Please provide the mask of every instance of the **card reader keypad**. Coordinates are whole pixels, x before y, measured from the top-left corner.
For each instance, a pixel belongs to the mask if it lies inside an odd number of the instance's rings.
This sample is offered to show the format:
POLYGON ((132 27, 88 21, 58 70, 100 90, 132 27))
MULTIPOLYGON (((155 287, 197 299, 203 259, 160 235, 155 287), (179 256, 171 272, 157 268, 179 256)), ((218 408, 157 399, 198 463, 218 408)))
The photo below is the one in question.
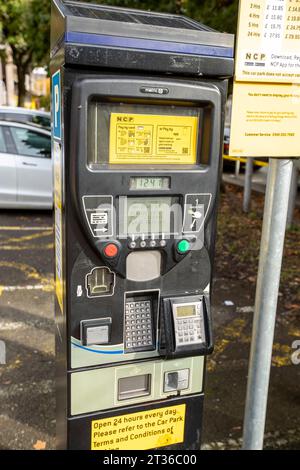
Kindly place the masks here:
POLYGON ((130 352, 127 350, 145 350, 154 349, 153 325, 151 307, 151 300, 130 300, 125 302, 125 352, 130 352))
POLYGON ((201 303, 195 305, 196 309, 196 315, 191 317, 176 318, 176 328, 175 326, 176 341, 179 346, 182 346, 191 344, 200 343, 204 341, 201 322, 201 303))

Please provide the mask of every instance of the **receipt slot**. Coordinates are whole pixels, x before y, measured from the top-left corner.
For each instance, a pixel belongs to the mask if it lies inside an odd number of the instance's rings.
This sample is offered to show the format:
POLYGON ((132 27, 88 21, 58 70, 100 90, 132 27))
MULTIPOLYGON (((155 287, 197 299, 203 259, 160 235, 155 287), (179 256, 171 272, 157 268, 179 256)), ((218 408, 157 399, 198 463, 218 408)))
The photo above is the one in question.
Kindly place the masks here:
POLYGON ((52 91, 52 143, 54 167, 56 272, 57 433, 58 448, 103 450, 124 449, 200 449, 204 390, 205 358, 213 349, 210 301, 217 205, 221 160, 224 113, 228 79, 233 71, 233 36, 219 33, 185 17, 65 1, 52 0, 51 57, 52 91))

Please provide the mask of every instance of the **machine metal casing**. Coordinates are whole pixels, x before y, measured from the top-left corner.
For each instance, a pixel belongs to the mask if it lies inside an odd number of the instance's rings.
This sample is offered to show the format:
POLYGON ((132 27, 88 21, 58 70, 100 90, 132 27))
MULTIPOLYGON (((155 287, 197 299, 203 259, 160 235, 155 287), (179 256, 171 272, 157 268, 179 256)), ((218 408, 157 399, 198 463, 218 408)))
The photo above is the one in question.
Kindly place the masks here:
MULTIPOLYGON (((198 449, 200 444, 205 362, 204 352, 176 355, 170 360, 163 356, 162 321, 161 313, 163 298, 202 295, 206 304, 209 342, 206 353, 212 351, 212 341, 210 307, 210 288, 216 226, 216 212, 221 161, 224 112, 227 89, 227 79, 233 72, 233 37, 215 32, 191 20, 181 17, 90 5, 54 0, 52 4, 51 74, 60 73, 61 113, 62 134, 60 140, 53 136, 54 145, 60 145, 61 165, 61 218, 60 235, 61 243, 62 301, 56 299, 57 409, 58 448, 91 449, 91 422, 100 419, 182 404, 186 404, 185 433, 183 442, 168 446, 167 440, 163 448, 198 449), (122 252, 117 261, 105 259, 102 249, 110 239, 116 240, 117 231, 112 237, 93 239, 84 212, 83 197, 98 195, 112 197, 114 209, 118 207, 120 196, 147 196, 149 192, 129 190, 129 177, 134 175, 145 176, 167 176, 171 178, 170 194, 179 196, 183 210, 190 196, 203 196, 205 216, 198 248, 182 256, 174 251, 174 240, 167 241, 165 248, 160 248, 165 264, 160 277, 142 282, 126 279, 126 258, 132 250, 128 248, 128 240, 117 240, 122 252), (88 117, 90 99, 96 96, 100 100, 111 103, 119 100, 123 102, 169 106, 200 106, 202 115, 201 144, 197 165, 130 165, 89 167, 87 163, 89 134, 88 117), (122 344, 124 325, 123 313, 126 295, 153 295, 156 311, 154 318, 155 350, 125 354, 122 344), (121 401, 116 398, 118 381, 127 375, 149 374, 154 381, 149 396, 121 401), (110 346, 86 347, 82 341, 82 322, 111 317, 110 346), (91 298, 86 287, 87 277, 99 266, 106 266, 114 276, 112 294, 91 298), (179 393, 165 393, 162 388, 163 374, 169 371, 185 369, 190 369, 190 382, 187 389, 179 393), (183 21, 187 29, 177 29, 163 24, 169 21, 183 21), (134 23, 141 16, 160 25, 134 23), (104 394, 103 383, 111 384, 111 397, 104 394), (122 22, 122 15, 132 15, 122 22), (102 19, 109 14, 113 19, 102 19)), ((165 196, 166 191, 155 191, 155 196, 165 196)))

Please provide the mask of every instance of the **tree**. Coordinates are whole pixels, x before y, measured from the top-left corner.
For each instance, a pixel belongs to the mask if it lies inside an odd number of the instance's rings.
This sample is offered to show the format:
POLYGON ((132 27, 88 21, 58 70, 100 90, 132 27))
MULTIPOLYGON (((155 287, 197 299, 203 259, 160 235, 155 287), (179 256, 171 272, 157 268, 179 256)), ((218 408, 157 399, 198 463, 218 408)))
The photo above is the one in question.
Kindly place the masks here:
POLYGON ((185 14, 221 32, 236 33, 239 0, 187 0, 185 7, 185 14))
POLYGON ((2 41, 10 46, 13 54, 13 59, 17 69, 18 87, 18 105, 23 107, 25 98, 25 75, 34 67, 38 65, 43 65, 48 62, 49 58, 50 22, 50 0, 6 0, 0 7, 0 26, 2 41))
POLYGON ((118 6, 164 12, 182 14, 186 15, 203 23, 222 32, 223 31, 235 33, 236 29, 238 9, 239 0, 164 0, 159 2, 156 0, 84 0, 92 3, 105 4, 107 5, 118 6))

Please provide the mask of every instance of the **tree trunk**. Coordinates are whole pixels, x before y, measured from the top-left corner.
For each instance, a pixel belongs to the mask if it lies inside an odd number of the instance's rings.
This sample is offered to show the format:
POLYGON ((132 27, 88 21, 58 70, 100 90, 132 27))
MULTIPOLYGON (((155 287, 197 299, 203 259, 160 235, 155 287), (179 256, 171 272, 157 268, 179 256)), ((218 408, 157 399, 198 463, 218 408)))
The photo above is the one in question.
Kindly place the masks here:
POLYGON ((24 107, 26 95, 25 81, 26 69, 22 64, 17 64, 17 68, 18 88, 18 106, 23 107, 24 107))

